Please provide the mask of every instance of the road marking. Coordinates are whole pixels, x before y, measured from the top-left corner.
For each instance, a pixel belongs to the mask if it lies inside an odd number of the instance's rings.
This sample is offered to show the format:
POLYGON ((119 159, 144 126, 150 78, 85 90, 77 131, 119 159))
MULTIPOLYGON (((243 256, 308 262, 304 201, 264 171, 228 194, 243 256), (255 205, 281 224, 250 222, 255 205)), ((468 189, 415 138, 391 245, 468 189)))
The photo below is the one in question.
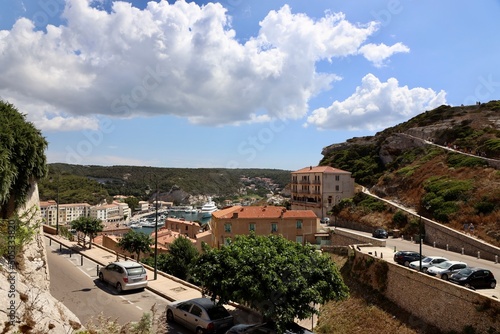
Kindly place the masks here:
POLYGON ((140 307, 136 305, 136 309, 137 308, 142 311, 143 309, 140 307))

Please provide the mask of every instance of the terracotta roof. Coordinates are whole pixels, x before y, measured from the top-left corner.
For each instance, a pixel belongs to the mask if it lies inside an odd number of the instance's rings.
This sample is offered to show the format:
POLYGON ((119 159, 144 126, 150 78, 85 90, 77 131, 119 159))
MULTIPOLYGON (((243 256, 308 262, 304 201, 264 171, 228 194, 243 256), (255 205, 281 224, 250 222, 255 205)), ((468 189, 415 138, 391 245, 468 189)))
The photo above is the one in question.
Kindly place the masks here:
POLYGON ((328 166, 309 166, 311 167, 306 167, 301 169, 294 172, 292 172, 292 174, 297 173, 345 173, 351 174, 350 172, 328 166))
POLYGON ((235 206, 213 212, 212 215, 214 218, 225 219, 231 219, 236 213, 238 218, 256 219, 261 218, 273 219, 274 218, 315 218, 317 217, 312 210, 286 210, 286 208, 278 206, 235 206))
POLYGON ((316 214, 311 210, 288 210, 283 213, 283 218, 318 218, 316 214))

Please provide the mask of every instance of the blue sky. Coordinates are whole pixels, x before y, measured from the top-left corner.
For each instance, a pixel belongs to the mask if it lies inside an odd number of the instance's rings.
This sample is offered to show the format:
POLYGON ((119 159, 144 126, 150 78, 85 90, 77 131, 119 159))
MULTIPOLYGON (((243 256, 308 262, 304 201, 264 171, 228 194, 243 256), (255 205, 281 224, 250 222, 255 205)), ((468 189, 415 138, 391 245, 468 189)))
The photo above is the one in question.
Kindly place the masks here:
POLYGON ((0 0, 0 99, 10 102, 41 130, 49 143, 47 154, 48 161, 87 165, 132 165, 191 168, 213 167, 234 168, 272 168, 294 170, 319 163, 323 147, 355 137, 370 135, 443 104, 458 105, 500 99, 500 19, 500 1, 471 2, 462 0, 424 1, 230 0, 220 2, 73 0, 0 0))

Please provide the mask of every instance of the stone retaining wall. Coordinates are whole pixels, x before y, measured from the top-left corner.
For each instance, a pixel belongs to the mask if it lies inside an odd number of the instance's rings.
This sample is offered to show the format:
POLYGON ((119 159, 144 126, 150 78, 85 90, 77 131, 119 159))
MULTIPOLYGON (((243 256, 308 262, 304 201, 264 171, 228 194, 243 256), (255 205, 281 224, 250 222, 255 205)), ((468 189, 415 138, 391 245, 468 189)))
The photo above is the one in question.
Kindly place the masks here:
POLYGON ((432 277, 396 264, 390 263, 358 251, 352 247, 354 256, 352 269, 354 276, 362 282, 371 286, 397 305, 411 314, 410 325, 417 328, 423 332, 429 332, 431 325, 445 332, 496 333, 500 333, 500 301, 480 294, 468 289, 443 280, 432 277))
POLYGON ((486 243, 469 235, 459 232, 444 225, 436 223, 422 217, 422 221, 424 222, 425 230, 425 235, 424 242, 430 245, 434 245, 439 248, 447 249, 454 252, 461 253, 463 247, 464 254, 477 257, 479 251, 479 258, 486 259, 492 261, 496 261, 498 256, 500 259, 500 248, 494 246, 486 243))

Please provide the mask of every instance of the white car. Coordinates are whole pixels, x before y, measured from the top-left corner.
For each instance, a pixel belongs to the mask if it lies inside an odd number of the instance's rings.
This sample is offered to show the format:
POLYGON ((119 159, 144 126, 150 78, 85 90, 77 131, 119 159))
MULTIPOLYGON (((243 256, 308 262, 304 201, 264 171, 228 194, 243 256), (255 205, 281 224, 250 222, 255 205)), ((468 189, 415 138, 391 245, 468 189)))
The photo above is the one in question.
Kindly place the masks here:
POLYGON ((147 287, 148 283, 146 270, 141 264, 133 261, 118 261, 110 263, 106 266, 101 268, 99 274, 99 278, 102 282, 106 282, 115 287, 118 293, 120 293, 125 290, 143 289, 147 287))
MULTIPOLYGON (((443 257, 435 256, 429 256, 422 259, 422 272, 427 272, 428 268, 429 268, 438 264, 445 261, 448 261, 448 259, 443 257)), ((409 267, 418 271, 420 270, 420 261, 414 261, 409 264, 409 267)))
POLYGON ((430 274, 429 275, 444 279, 444 280, 448 280, 448 277, 462 269, 467 267, 467 264, 463 262, 457 261, 445 261, 436 265, 429 268, 428 267, 427 274, 430 274))

